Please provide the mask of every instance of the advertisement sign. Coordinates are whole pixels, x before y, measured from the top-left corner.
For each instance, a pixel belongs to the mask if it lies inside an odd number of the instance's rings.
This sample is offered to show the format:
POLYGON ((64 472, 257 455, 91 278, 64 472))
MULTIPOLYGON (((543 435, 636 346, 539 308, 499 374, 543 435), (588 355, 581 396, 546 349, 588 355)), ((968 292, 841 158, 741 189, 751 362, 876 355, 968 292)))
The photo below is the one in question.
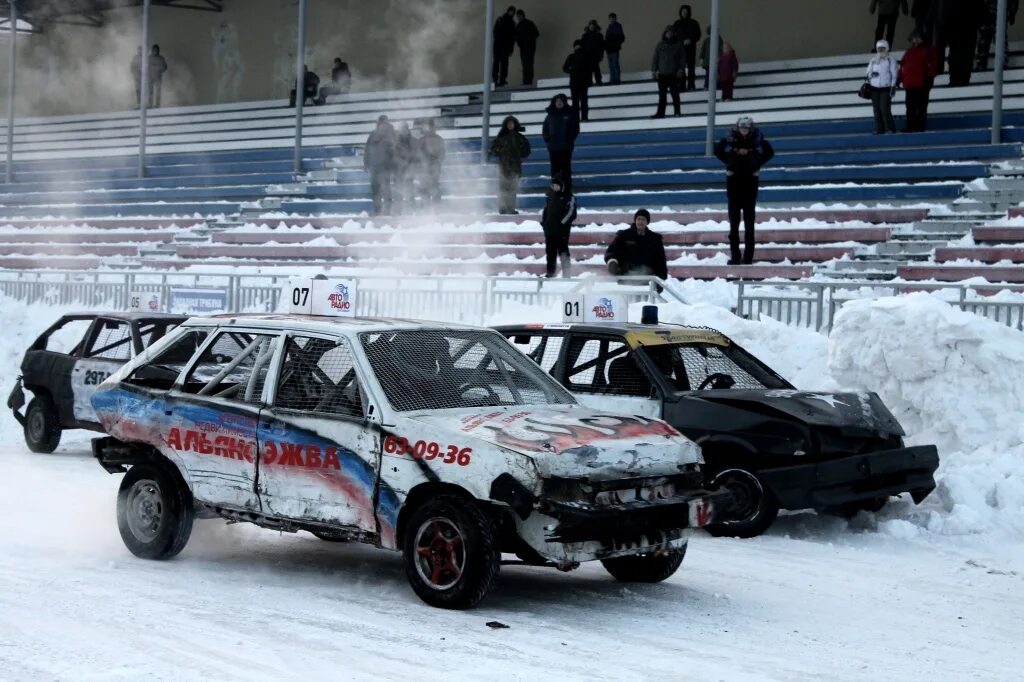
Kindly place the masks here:
POLYGON ((144 291, 135 291, 130 293, 128 306, 129 310, 135 312, 158 313, 162 311, 162 302, 160 292, 144 291))
POLYGON ((225 289, 207 288, 189 288, 184 287, 170 289, 169 296, 169 312, 176 314, 198 315, 219 313, 226 312, 227 302, 227 293, 225 289))
POLYGON ((294 314, 303 314, 350 317, 355 315, 357 285, 353 280, 339 279, 313 279, 295 278, 289 281, 287 297, 288 311, 294 314))
POLYGON ((588 293, 567 296, 563 305, 563 322, 570 323, 598 324, 603 323, 623 323, 627 321, 627 308, 625 300, 622 296, 597 293, 588 293))

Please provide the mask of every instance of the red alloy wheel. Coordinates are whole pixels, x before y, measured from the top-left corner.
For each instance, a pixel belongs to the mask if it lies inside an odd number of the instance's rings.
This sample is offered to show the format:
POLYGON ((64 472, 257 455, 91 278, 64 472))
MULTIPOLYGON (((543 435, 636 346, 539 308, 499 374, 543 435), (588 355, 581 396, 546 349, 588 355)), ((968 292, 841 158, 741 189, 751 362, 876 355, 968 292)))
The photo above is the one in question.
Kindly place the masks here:
POLYGON ((450 589, 459 583, 465 570, 466 558, 464 538, 458 526, 449 519, 441 517, 432 517, 423 522, 417 531, 415 540, 416 556, 416 569, 421 579, 434 590, 442 591, 450 589))

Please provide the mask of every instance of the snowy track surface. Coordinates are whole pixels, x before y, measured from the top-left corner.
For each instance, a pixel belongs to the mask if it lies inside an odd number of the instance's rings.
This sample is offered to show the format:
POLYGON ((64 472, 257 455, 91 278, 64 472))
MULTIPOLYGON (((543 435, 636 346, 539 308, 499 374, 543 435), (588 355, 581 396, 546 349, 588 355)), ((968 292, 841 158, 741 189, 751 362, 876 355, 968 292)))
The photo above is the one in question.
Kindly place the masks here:
POLYGON ((566 575, 542 569, 505 566, 495 592, 474 612, 447 612, 424 606, 408 587, 398 555, 368 547, 325 543, 305 534, 289 535, 215 521, 198 521, 191 543, 176 560, 160 563, 135 559, 121 544, 113 514, 118 477, 106 474, 87 454, 87 438, 73 432, 55 456, 31 455, 10 438, 0 454, 0 680, 508 679, 826 680, 1019 680, 1024 624, 1024 547, 983 536, 921 536, 907 540, 847 528, 845 522, 808 514, 781 518, 769 535, 749 542, 695 537, 681 572, 662 585, 624 587, 595 564, 566 575), (511 628, 492 630, 484 624, 497 619, 511 628))

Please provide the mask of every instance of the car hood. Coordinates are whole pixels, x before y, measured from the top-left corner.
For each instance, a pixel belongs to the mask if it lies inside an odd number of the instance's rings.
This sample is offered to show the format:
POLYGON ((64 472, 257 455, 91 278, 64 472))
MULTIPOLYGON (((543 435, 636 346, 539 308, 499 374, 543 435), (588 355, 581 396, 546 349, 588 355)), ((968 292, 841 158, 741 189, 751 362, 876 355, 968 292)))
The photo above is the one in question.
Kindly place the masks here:
POLYGON ((703 462, 699 447, 665 422, 638 416, 628 416, 566 405, 504 408, 478 408, 406 415, 409 419, 502 448, 532 458, 540 477, 581 478, 596 480, 677 474, 703 462))
POLYGON ((707 401, 755 411, 767 409, 775 413, 781 413, 795 420, 811 426, 833 427, 843 429, 869 431, 876 434, 905 435, 902 427, 876 394, 867 392, 855 393, 826 393, 776 389, 766 390, 744 390, 722 389, 683 394, 707 401))

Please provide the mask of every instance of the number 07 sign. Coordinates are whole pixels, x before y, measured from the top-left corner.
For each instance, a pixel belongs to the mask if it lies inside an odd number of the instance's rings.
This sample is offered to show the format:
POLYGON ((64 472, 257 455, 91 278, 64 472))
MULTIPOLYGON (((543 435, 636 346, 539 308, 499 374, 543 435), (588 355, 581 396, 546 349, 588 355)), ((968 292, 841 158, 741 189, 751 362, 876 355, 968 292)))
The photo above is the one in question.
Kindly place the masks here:
POLYGON ((356 304, 356 283, 350 280, 336 279, 323 279, 291 278, 286 291, 289 312, 295 314, 323 315, 328 316, 354 316, 356 304))

